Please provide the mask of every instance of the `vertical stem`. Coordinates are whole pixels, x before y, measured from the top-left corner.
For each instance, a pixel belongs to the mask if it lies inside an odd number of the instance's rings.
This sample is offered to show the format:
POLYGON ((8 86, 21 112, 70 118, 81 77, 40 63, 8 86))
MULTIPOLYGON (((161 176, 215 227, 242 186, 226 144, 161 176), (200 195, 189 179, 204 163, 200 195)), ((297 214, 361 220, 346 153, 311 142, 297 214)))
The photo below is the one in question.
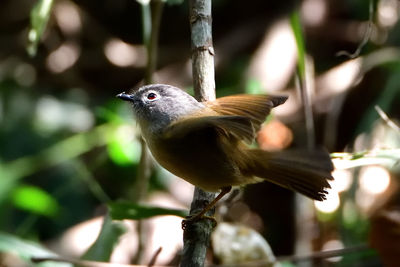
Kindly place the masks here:
MULTIPOLYGON (((309 81, 312 78, 310 74, 310 65, 306 55, 305 44, 303 36, 304 36, 298 11, 294 11, 290 17, 292 29, 294 33, 295 37, 298 55, 297 70, 297 85, 299 89, 301 98, 303 105, 305 118, 307 137, 307 147, 310 151, 315 148, 315 135, 313 115, 311 101, 311 90, 309 81)), ((312 250, 312 234, 314 219, 313 221, 314 211, 312 205, 312 201, 303 197, 296 193, 294 203, 296 212, 295 216, 296 232, 295 254, 309 254, 312 250)), ((307 262, 299 263, 300 267, 310 266, 311 264, 307 262)))
POLYGON ((148 60, 147 65, 145 77, 145 84, 149 84, 153 83, 153 74, 156 68, 157 63, 158 49, 158 40, 160 29, 160 25, 162 14, 164 4, 163 0, 153 0, 150 2, 151 10, 151 28, 150 39, 146 44, 148 60))
MULTIPOLYGON (((142 4, 142 9, 143 41, 146 48, 147 56, 147 64, 145 76, 145 84, 151 84, 153 81, 153 74, 156 68, 157 58, 158 38, 161 18, 163 6, 163 2, 160 0, 153 0, 147 4, 142 4)), ((141 144, 142 150, 137 175, 137 180, 134 188, 133 201, 138 202, 142 201, 147 195, 148 186, 150 175, 150 160, 149 151, 143 139, 141 138, 141 144)), ((136 263, 141 263, 142 261, 145 245, 147 243, 146 238, 146 230, 142 222, 143 221, 138 221, 137 231, 138 233, 138 250, 133 262, 136 263)))
POLYGON ((306 78, 307 77, 301 78, 297 75, 299 90, 300 88, 301 98, 303 105, 305 118, 307 137, 307 149, 311 150, 315 148, 315 131, 311 101, 311 91, 306 78))
MULTIPOLYGON (((145 76, 145 83, 150 85, 153 81, 153 74, 156 68, 157 58, 157 46, 163 3, 161 0, 153 0, 151 3, 142 5, 143 40, 145 45, 148 59, 145 76)), ((149 152, 143 139, 141 139, 142 152, 138 168, 137 179, 133 201, 138 202, 145 198, 147 190, 150 173, 150 163, 149 152)))
MULTIPOLYGON (((214 61, 214 54, 212 42, 211 11, 211 0, 190 0, 190 14, 191 36, 192 60, 193 81, 195 96, 199 101, 211 100, 215 100, 214 61)), ((209 245, 212 228, 212 222, 209 220, 200 220, 187 226, 184 232, 184 245, 181 266, 204 266, 207 249, 209 245)), ((191 206, 190 214, 194 214, 200 211, 210 202, 214 199, 215 194, 204 191, 196 187, 194 193, 193 200, 191 206)), ((207 216, 213 215, 215 208, 206 213, 207 216)))
POLYGON ((297 58, 297 76, 296 76, 299 88, 304 109, 306 126, 307 134, 307 145, 308 149, 313 149, 315 145, 315 137, 314 124, 312 112, 311 98, 311 94, 309 86, 307 80, 307 60, 305 48, 305 44, 303 36, 303 32, 301 27, 301 23, 298 10, 291 14, 290 20, 292 29, 295 37, 298 57, 297 58))

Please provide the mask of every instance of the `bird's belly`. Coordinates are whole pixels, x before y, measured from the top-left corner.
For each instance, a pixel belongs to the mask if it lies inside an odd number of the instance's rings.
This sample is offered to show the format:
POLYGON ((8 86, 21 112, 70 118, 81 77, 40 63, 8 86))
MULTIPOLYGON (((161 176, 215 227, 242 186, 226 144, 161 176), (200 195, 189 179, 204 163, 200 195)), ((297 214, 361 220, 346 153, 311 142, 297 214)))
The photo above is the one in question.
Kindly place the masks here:
POLYGON ((221 148, 214 142, 207 140, 209 142, 199 142, 199 140, 186 140, 173 140, 153 142, 148 142, 149 147, 156 160, 166 169, 177 176, 207 191, 211 191, 215 192, 224 187, 235 184, 238 174, 238 170, 221 148))

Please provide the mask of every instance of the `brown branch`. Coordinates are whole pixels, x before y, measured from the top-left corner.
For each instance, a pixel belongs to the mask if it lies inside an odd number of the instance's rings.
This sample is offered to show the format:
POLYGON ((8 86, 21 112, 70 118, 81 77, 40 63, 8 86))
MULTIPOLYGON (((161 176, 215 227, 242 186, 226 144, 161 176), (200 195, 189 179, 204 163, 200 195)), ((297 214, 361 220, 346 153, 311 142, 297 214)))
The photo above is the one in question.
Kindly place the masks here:
MULTIPOLYGON (((211 12, 211 0, 190 0, 190 15, 191 35, 192 57, 193 84, 196 98, 200 101, 215 99, 214 62, 214 53, 212 41, 211 12)), ((181 266, 204 266, 207 251, 210 241, 210 237, 213 226, 211 220, 200 220, 190 224, 185 228, 183 237, 184 241, 184 245, 181 266)), ((214 199, 215 194, 204 191, 196 187, 194 193, 193 200, 191 206, 190 214, 196 214, 205 207, 208 203, 214 199)), ((212 209, 205 215, 212 216, 215 209, 212 209)))
POLYGON ((158 257, 162 250, 162 247, 159 247, 155 252, 152 257, 148 265, 146 266, 149 267, 154 267, 156 261, 158 257))

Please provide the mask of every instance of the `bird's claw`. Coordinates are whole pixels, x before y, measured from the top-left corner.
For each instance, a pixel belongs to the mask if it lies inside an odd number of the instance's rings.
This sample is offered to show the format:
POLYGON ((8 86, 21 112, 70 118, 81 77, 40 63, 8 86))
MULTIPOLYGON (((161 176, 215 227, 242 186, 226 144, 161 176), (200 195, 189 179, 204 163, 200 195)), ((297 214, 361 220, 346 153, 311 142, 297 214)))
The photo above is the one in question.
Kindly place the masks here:
POLYGON ((212 226, 213 228, 216 227, 217 223, 216 219, 214 217, 205 215, 200 216, 196 215, 192 215, 186 216, 184 220, 182 220, 181 226, 183 230, 186 230, 188 226, 189 225, 194 223, 198 221, 203 219, 207 219, 211 221, 212 222, 212 226))

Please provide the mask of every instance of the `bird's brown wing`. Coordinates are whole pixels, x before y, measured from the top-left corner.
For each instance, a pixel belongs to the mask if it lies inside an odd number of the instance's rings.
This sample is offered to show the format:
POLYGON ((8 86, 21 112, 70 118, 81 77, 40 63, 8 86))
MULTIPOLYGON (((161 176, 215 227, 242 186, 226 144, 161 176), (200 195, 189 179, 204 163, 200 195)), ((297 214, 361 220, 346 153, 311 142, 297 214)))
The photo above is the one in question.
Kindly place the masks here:
POLYGON ((246 94, 240 95, 235 95, 223 97, 219 98, 214 101, 204 103, 210 108, 220 115, 238 116, 242 116, 250 119, 256 134, 256 132, 260 129, 261 125, 265 120, 272 108, 282 104, 287 100, 286 96, 253 95, 246 94))
POLYGON ((171 123, 169 127, 164 131, 163 136, 165 138, 180 138, 186 135, 195 131, 200 131, 207 128, 214 128, 220 133, 230 138, 234 138, 251 142, 254 136, 254 129, 251 120, 247 117, 235 115, 215 115, 215 112, 210 112, 208 113, 202 112, 199 114, 193 114, 189 116, 182 118, 175 122, 171 123))

